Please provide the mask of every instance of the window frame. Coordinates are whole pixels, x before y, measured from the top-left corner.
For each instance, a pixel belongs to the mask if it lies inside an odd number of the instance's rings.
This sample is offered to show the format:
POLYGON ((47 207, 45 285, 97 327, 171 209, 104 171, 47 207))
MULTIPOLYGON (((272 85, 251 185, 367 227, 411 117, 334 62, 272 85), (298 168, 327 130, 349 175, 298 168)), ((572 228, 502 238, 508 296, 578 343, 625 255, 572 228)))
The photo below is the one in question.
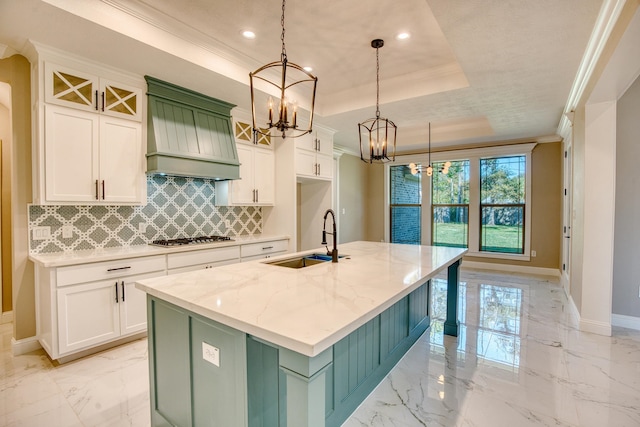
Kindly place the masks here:
MULTIPOLYGON (((521 261, 530 261, 531 227, 532 222, 531 209, 531 154, 537 142, 490 147, 454 150, 435 152, 431 152, 431 162, 469 160, 470 175, 469 184, 469 234, 468 238, 469 248, 466 255, 481 258, 507 259, 521 261), (525 211, 524 250, 524 254, 514 254, 479 251, 480 237, 480 158, 524 155, 526 160, 525 169, 525 211)), ((396 156, 395 166, 412 163, 420 163, 424 165, 428 164, 428 153, 423 154, 401 155, 396 156)), ((432 209, 431 179, 426 179, 426 173, 422 178, 422 213, 427 205, 430 213, 432 209)), ((423 245, 432 245, 432 222, 431 215, 422 215, 422 221, 421 225, 423 245)), ((389 225, 389 195, 385 194, 385 223, 389 225)), ((385 180, 389 183, 390 175, 389 170, 390 164, 385 164, 385 180)), ((389 241, 388 226, 386 228, 385 240, 389 241)), ((390 185, 385 185, 387 190, 390 185)))

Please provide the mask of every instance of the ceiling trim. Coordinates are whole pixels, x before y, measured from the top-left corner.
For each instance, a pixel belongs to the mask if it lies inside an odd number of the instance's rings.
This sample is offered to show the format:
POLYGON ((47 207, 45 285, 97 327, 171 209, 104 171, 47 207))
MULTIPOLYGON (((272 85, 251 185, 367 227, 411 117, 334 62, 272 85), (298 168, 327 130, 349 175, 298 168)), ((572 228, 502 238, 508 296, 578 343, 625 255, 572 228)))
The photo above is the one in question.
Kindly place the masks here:
POLYGON ((567 117, 567 113, 573 112, 580 103, 593 76, 597 65, 600 59, 613 31, 628 0, 605 0, 600 11, 590 38, 588 43, 566 103, 565 108, 561 117, 557 133, 565 139, 569 139, 572 124, 567 117))

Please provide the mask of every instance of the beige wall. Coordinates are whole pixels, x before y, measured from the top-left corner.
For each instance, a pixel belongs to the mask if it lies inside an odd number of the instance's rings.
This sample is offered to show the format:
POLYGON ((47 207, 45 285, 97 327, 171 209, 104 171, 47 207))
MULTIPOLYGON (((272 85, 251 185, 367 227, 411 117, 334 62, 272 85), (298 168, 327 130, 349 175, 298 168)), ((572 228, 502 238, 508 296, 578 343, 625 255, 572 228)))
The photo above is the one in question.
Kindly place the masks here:
POLYGON ((584 238, 584 202, 585 188, 584 184, 585 172, 584 166, 585 158, 585 109, 582 107, 575 110, 572 132, 572 152, 573 156, 572 163, 573 174, 572 179, 572 219, 571 242, 571 261, 569 270, 570 278, 570 291, 571 297, 576 307, 580 309, 582 302, 582 280, 583 260, 584 238))
POLYGON ((0 240, 1 250, 0 270, 2 277, 2 303, 1 312, 8 312, 12 311, 12 294, 11 241, 11 193, 10 189, 11 157, 10 145, 11 139, 10 112, 6 105, 0 105, 0 215, 0 237, 7 237, 0 240))
POLYGON ((35 336, 36 332, 35 321, 35 307, 33 265, 28 259, 27 222, 27 204, 32 201, 31 160, 31 118, 30 65, 26 58, 19 55, 15 55, 8 58, 0 60, 0 81, 10 84, 12 88, 12 125, 13 125, 11 165, 12 229, 13 251, 12 268, 13 272, 12 283, 14 323, 14 339, 19 340, 35 336))
POLYGON ((365 240, 379 242, 384 240, 385 236, 385 230, 387 226, 384 221, 385 215, 385 179, 384 166, 380 164, 364 164, 368 167, 367 196, 367 213, 376 213, 367 215, 366 227, 367 227, 365 240))
POLYGON ((369 164, 362 161, 359 156, 344 154, 339 159, 339 187, 338 192, 340 212, 338 216, 339 234, 339 241, 343 243, 360 240, 373 241, 381 241, 384 237, 384 166, 377 164, 369 164))

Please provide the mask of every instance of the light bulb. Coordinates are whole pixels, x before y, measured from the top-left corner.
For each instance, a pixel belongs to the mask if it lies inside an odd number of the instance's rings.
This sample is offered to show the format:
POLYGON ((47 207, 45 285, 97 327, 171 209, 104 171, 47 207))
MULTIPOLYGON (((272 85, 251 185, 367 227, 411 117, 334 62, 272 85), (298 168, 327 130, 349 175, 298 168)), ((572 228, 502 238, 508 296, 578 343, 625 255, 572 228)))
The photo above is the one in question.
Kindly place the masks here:
POLYGON ((450 161, 446 161, 444 164, 445 167, 448 168, 451 166, 451 162, 450 161))
POLYGON ((409 168, 413 170, 414 169, 416 168, 416 164, 414 163, 410 163, 409 166, 409 168))
POLYGON ((432 176, 433 172, 433 168, 430 166, 428 166, 426 170, 427 176, 432 176))

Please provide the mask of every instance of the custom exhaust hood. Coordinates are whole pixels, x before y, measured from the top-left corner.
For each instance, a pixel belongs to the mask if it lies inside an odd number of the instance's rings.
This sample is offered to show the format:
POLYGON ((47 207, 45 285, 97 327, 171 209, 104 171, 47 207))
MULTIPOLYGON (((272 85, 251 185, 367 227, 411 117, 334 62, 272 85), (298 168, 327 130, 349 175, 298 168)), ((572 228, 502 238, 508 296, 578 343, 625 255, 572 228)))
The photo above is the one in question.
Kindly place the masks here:
POLYGON ((207 96, 145 75, 148 87, 147 174, 162 174, 206 178, 220 180, 239 179, 239 162, 231 122, 231 110, 234 105, 207 96))

